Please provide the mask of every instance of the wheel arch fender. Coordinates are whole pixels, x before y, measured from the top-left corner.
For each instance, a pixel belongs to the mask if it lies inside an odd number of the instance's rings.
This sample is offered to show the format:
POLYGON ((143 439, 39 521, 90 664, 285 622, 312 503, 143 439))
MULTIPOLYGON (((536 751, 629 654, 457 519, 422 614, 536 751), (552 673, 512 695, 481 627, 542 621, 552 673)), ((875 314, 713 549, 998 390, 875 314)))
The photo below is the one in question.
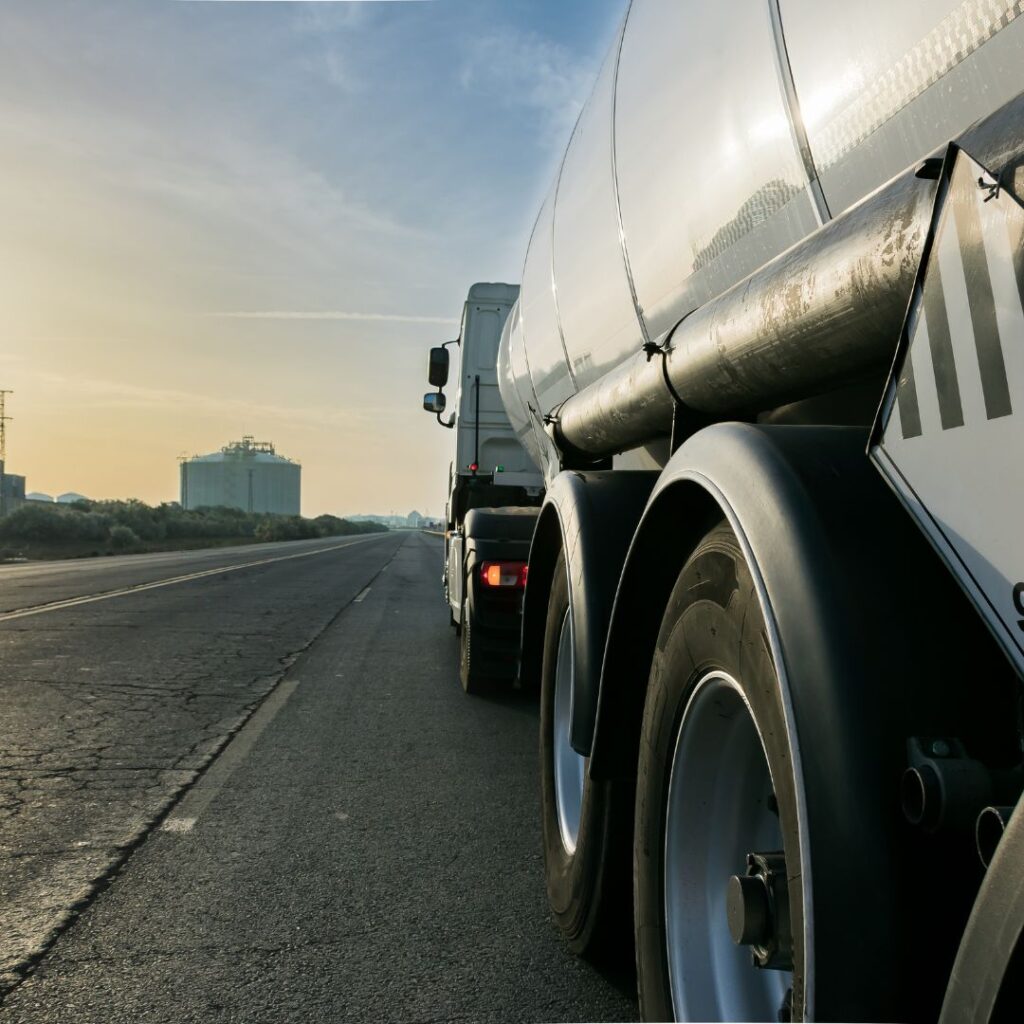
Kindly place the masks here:
POLYGON ((808 972, 824 999, 809 989, 799 998, 807 1014, 844 1019, 864 1013, 866 999, 880 1015, 892 1014, 896 977, 885 959, 899 960, 894 936, 878 942, 869 959, 880 967, 877 991, 849 994, 850 1004, 835 1003, 835 993, 851 992, 843 980, 848 965, 835 951, 844 948, 843 921, 884 918, 898 902, 892 868, 899 819, 897 787, 905 762, 904 742, 926 686, 954 702, 950 681, 931 683, 928 670, 942 671, 934 649, 915 667, 910 650, 927 645, 931 624, 927 608, 902 602, 908 592, 940 593, 974 624, 947 617, 945 629, 962 628, 979 644, 991 642, 952 581, 866 456, 866 429, 844 427, 770 426, 730 423, 713 425, 695 434, 673 455, 655 486, 629 549, 614 602, 604 655, 590 774, 596 778, 635 776, 648 674, 668 597, 688 556, 711 527, 723 518, 731 524, 749 564, 766 625, 763 638, 778 672, 796 782, 808 972), (849 882, 850 851, 856 851, 857 872, 880 881, 870 892, 849 882), (876 569, 896 565, 896 576, 885 581, 876 569), (917 681, 904 687, 900 673, 917 672, 917 681))
POLYGON ((573 627, 574 684, 571 744, 580 753, 589 755, 594 732, 601 666, 612 605, 628 546, 658 475, 657 471, 564 471, 556 477, 549 488, 535 530, 530 553, 528 582, 524 599, 520 674, 524 687, 539 688, 548 602, 559 552, 565 553, 573 627))
POLYGON ((645 685, 664 609, 679 572, 691 552, 714 524, 725 518, 735 532, 755 578, 769 633, 767 638, 777 670, 788 678, 788 662, 814 663, 816 677, 829 670, 837 645, 820 613, 833 598, 835 509, 840 490, 887 505, 886 516, 899 509, 864 455, 864 433, 854 428, 768 427, 731 423, 709 426, 688 440, 672 457, 655 486, 636 531, 621 574, 607 634, 592 769, 596 774, 616 774, 634 769, 645 685))

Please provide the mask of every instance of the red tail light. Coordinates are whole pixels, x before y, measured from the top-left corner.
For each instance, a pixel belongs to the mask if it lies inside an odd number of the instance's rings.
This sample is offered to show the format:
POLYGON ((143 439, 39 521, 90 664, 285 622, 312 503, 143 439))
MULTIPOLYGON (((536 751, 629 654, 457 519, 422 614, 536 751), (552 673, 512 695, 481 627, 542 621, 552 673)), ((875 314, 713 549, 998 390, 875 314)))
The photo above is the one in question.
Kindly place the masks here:
POLYGON ((480 564, 480 578, 483 585, 489 587, 494 587, 522 589, 526 586, 528 567, 527 563, 519 561, 511 562, 505 562, 486 561, 480 564))

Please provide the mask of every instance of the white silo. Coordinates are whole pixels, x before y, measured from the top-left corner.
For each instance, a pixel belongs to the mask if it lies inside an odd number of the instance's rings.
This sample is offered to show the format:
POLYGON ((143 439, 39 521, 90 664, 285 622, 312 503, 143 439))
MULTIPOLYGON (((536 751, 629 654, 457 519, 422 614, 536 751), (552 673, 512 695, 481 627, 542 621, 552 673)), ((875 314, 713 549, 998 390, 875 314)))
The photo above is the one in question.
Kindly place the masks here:
POLYGON ((241 441, 229 443, 218 452, 182 460, 180 502, 184 509, 217 506, 233 507, 248 512, 300 515, 300 482, 301 468, 298 463, 277 454, 272 443, 256 442, 252 436, 244 436, 241 441))

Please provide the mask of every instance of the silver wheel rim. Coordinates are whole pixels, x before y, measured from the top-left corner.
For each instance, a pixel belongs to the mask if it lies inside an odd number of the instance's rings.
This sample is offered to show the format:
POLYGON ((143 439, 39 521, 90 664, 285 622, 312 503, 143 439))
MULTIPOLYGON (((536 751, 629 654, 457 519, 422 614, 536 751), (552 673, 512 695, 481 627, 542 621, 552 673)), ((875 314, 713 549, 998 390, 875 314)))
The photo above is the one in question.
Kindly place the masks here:
POLYGON ((555 672, 554 700, 552 728, 555 792, 555 798, 559 828, 563 846, 569 855, 575 852, 579 830, 585 774, 585 758, 576 752, 570 744, 570 735, 573 707, 574 661, 573 632, 571 611, 567 610, 560 631, 555 672))
POLYGON ((672 762, 666 810, 664 873, 664 903, 667 956, 675 1020, 682 1021, 728 1021, 775 1020, 792 982, 792 973, 754 968, 749 948, 735 946, 728 929, 726 910, 727 881, 731 875, 745 873, 747 852, 783 849, 779 820, 768 804, 773 788, 764 747, 749 708, 735 679, 716 671, 699 680, 683 714, 672 762))

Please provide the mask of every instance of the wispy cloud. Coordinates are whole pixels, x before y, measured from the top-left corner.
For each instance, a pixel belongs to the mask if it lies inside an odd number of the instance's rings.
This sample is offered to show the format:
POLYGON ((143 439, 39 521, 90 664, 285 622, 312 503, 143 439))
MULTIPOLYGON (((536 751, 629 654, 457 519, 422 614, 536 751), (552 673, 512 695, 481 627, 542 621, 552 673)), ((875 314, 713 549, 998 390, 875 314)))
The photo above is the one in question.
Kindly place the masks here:
POLYGON ((256 424, 275 424, 315 430, 331 427, 347 430, 360 430, 391 410, 369 406, 354 409, 341 404, 326 406, 311 405, 299 407, 234 398, 223 394, 214 395, 176 389, 158 388, 98 378, 70 377, 64 374, 42 371, 30 375, 61 395, 62 401, 79 407, 92 408, 156 411, 188 409, 192 417, 230 418, 256 424))
POLYGON ((592 86, 597 67, 592 61, 580 59, 565 47, 537 34, 506 27, 470 40, 460 76, 462 88, 494 98, 504 106, 525 108, 540 113, 543 119, 544 142, 550 145, 564 145, 592 86))
POLYGON ((378 314, 342 311, 226 311, 207 314, 214 317, 245 319, 335 321, 378 321, 382 322, 453 325, 459 323, 458 319, 432 316, 393 314, 378 314))

